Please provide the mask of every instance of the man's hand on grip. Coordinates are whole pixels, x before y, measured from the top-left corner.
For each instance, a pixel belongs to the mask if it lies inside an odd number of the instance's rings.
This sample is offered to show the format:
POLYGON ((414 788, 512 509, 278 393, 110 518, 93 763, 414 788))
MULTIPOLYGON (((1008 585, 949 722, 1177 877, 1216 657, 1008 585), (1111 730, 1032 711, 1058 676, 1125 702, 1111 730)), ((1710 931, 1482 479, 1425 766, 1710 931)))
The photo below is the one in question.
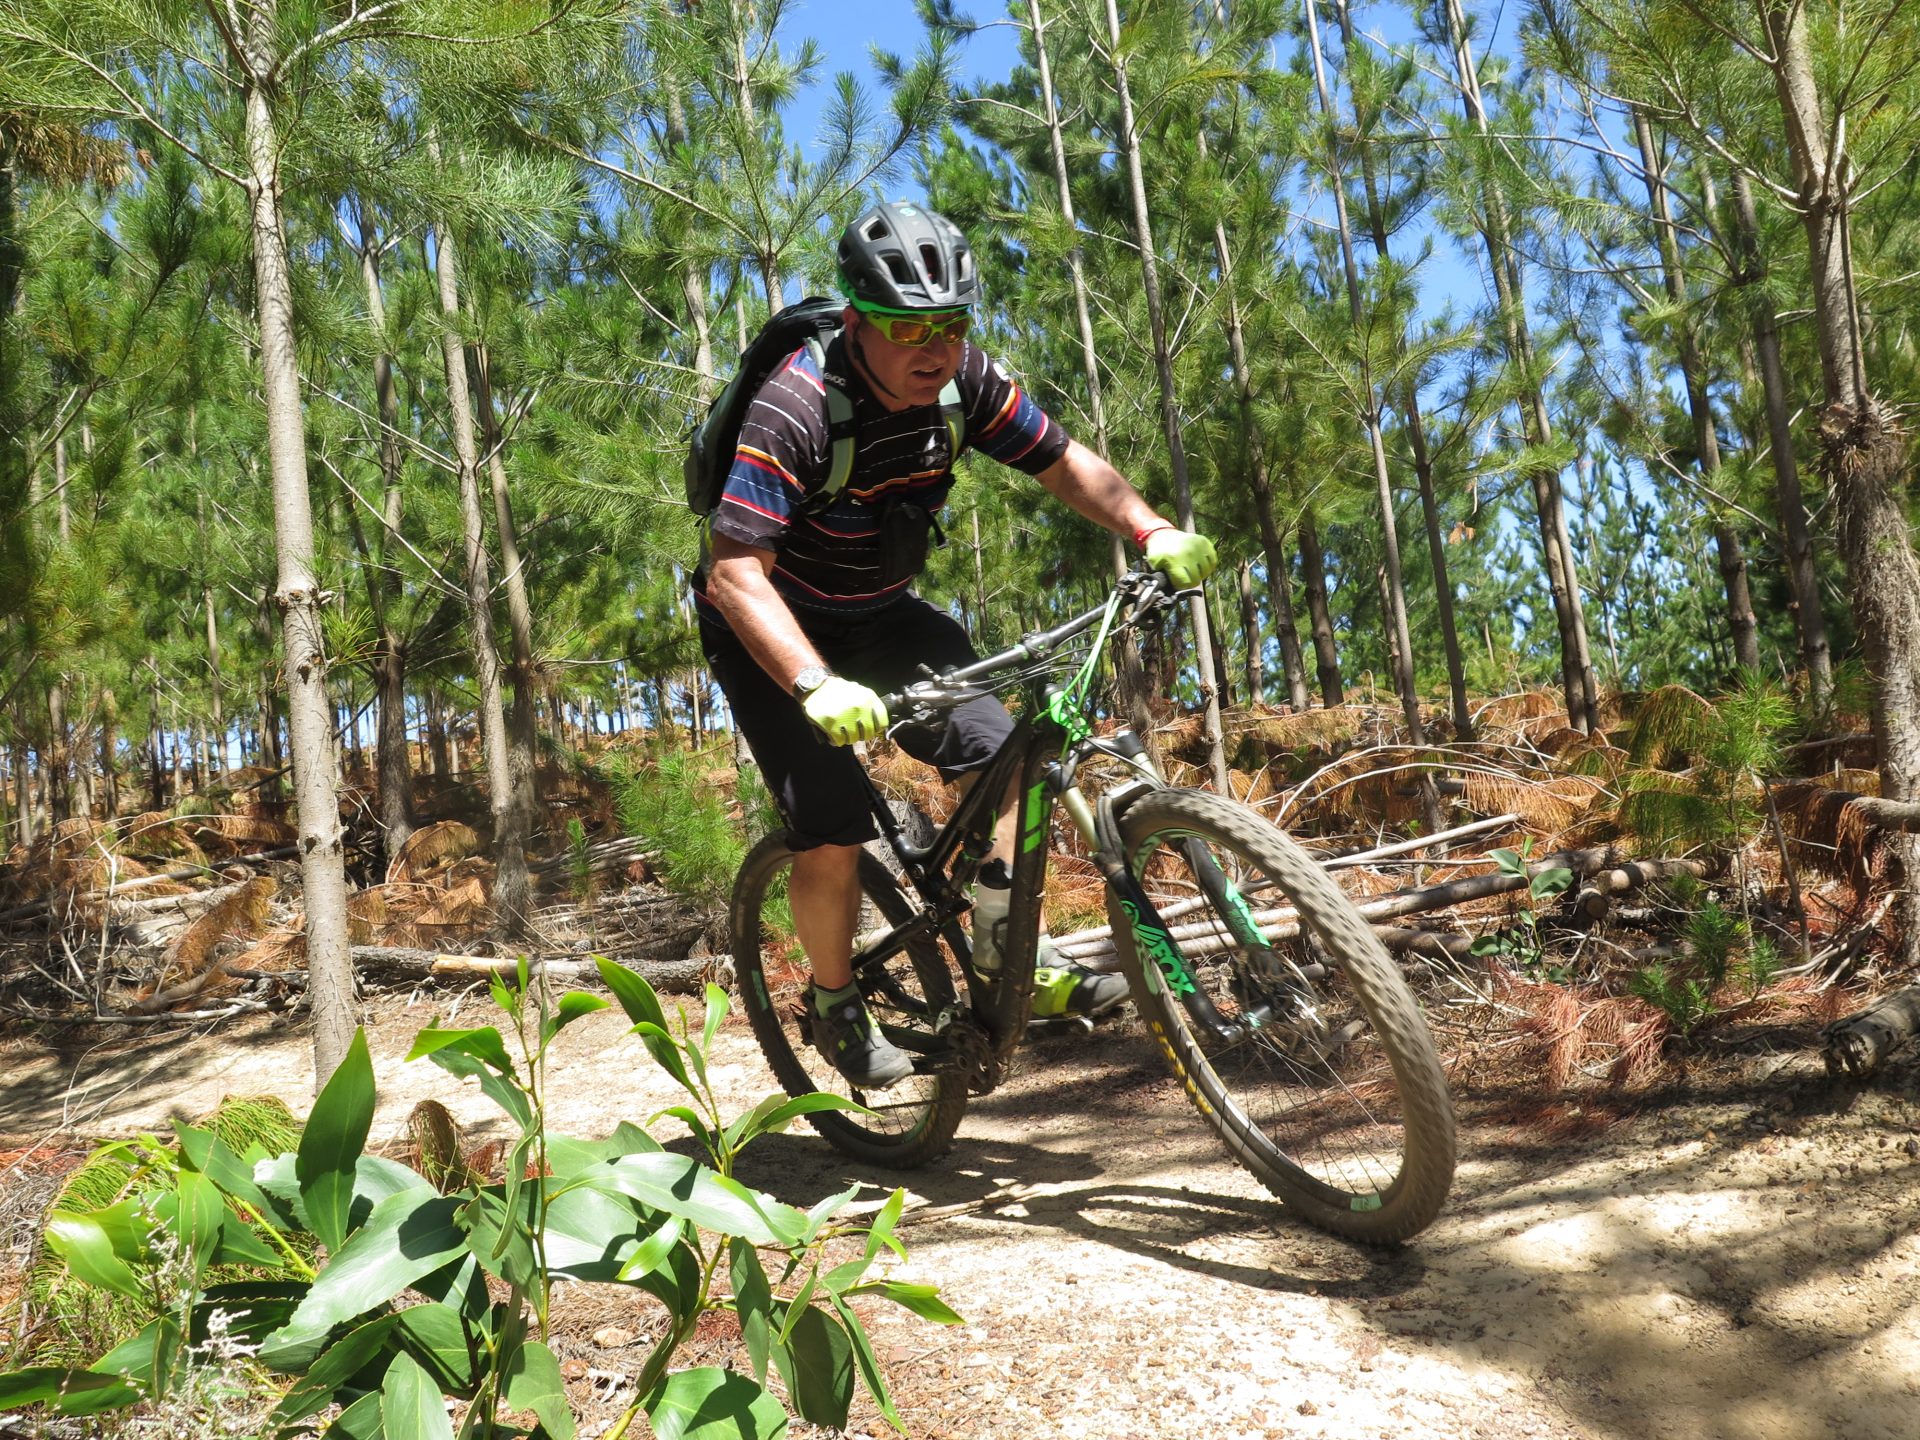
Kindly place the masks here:
POLYGON ((1151 567, 1166 575, 1176 588, 1185 589, 1200 584, 1214 571, 1218 562, 1215 548, 1211 541, 1198 534, 1168 526, 1151 531, 1145 536, 1143 547, 1145 557, 1151 567))
POLYGON ((879 737, 887 728, 888 714, 879 694, 867 686, 835 675, 807 695, 802 704, 808 719, 825 734, 831 743, 842 746, 879 737))

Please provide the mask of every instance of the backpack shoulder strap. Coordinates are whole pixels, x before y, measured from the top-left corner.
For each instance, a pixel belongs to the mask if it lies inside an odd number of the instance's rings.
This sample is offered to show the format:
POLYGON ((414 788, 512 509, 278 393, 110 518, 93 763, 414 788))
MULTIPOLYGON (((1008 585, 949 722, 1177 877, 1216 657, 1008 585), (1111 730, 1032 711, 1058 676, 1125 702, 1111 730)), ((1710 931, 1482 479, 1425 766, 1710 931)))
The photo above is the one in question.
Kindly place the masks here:
POLYGON ((950 440, 950 456, 955 464, 958 460, 966 437, 966 423, 965 408, 956 378, 948 381, 941 391, 939 399, 950 440))
POLYGON ((828 507, 847 484, 853 468, 857 431, 852 399, 839 382, 844 357, 840 335, 836 335, 824 346, 817 336, 808 340, 808 347, 821 373, 826 405, 830 450, 828 474, 822 487, 809 502, 809 508, 818 510, 828 507))

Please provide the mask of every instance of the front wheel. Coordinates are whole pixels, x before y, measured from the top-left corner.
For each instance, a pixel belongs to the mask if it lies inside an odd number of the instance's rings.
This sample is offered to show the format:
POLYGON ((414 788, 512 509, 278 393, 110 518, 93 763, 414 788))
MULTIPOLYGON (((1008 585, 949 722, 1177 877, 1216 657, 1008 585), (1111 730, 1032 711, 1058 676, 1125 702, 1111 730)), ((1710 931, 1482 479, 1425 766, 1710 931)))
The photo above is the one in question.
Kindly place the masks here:
POLYGON ((1312 1224, 1372 1244, 1401 1242, 1433 1221, 1448 1194, 1455 1166, 1454 1119, 1442 1069, 1414 997, 1392 959, 1346 896, 1306 852, 1254 810, 1206 792, 1171 789, 1145 792, 1118 821, 1129 871, 1159 912, 1164 930, 1140 922, 1108 895, 1116 946, 1142 1014, 1202 1114, 1239 1162, 1312 1224), (1218 1014, 1219 1028, 1195 1021, 1181 992, 1198 991, 1218 1014))
MULTIPOLYGON (((938 941, 922 939, 882 964, 860 972, 861 989, 873 1019, 894 1043, 907 1049, 928 1068, 882 1091, 866 1092, 850 1085, 813 1045, 807 1019, 810 966, 793 938, 785 901, 793 854, 779 834, 764 839, 747 857, 736 879, 730 914, 738 986, 751 1026, 781 1086, 794 1097, 825 1091, 853 1099, 874 1113, 821 1111, 806 1118, 834 1146, 854 1158, 892 1168, 915 1168, 947 1151, 966 1108, 965 1075, 947 1060, 948 1039, 935 1030, 939 1018, 957 1006, 952 974, 938 941)), ((863 851, 858 867, 862 898, 857 934, 899 925, 911 916, 915 907, 873 854, 863 851)))

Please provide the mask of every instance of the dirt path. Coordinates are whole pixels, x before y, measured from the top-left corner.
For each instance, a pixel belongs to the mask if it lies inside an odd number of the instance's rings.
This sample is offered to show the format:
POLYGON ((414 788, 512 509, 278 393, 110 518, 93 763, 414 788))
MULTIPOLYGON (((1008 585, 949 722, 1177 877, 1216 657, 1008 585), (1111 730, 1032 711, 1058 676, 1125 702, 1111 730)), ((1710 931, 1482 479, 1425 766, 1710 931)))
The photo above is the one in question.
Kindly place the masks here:
MULTIPOLYGON (((911 1176, 905 1277, 935 1282, 969 1323, 947 1331, 891 1310, 874 1313, 875 1331, 912 1435, 972 1440, 1018 1437, 1562 1437, 1572 1440, 1909 1440, 1920 1428, 1920 1081, 1910 1066, 1867 1092, 1833 1087, 1800 1057, 1726 1066, 1686 1094, 1572 1140, 1500 1118, 1493 1100, 1465 1099, 1460 1180, 1446 1214, 1412 1246, 1391 1254, 1360 1250, 1300 1226, 1222 1158, 1140 1037, 1114 1030, 1032 1046, 1014 1082, 973 1105, 954 1150, 936 1169, 911 1176)), ((116 1036, 85 1053, 16 1040, 0 1047, 0 1148, 19 1149, 62 1127, 88 1135, 128 1133, 203 1112, 223 1094, 271 1091, 299 1104, 310 1080, 306 1036, 260 1023, 205 1037, 116 1036)), ((670 1102, 667 1081, 604 1015, 565 1032, 552 1100, 556 1129, 590 1136, 670 1102)), ((385 1001, 369 1027, 383 1103, 375 1137, 395 1132, 413 1101, 431 1093, 477 1130, 490 1121, 486 1101, 433 1068, 399 1059, 430 1010, 385 1001)), ((743 1178, 802 1205, 858 1179, 889 1185, 902 1178, 851 1167, 806 1131, 772 1138, 743 1165, 743 1178)), ((592 1371, 630 1374, 641 1353, 601 1327, 645 1328, 646 1311, 622 1296, 579 1290, 561 1299, 578 1399, 592 1394, 592 1371)), ((742 1023, 722 1031, 715 1083, 744 1106, 771 1085, 742 1023)), ((21 1182, 0 1176, 0 1209, 18 1210, 21 1182)), ((870 1409, 855 1412, 856 1432, 883 1433, 870 1409)))

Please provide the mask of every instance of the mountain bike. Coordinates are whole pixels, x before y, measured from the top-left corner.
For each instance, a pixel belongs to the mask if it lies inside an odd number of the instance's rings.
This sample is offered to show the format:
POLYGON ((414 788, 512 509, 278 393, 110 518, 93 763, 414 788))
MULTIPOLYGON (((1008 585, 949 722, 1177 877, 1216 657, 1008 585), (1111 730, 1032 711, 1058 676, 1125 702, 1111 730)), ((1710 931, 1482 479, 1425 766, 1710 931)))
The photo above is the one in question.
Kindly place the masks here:
POLYGON ((793 853, 779 832, 762 840, 743 861, 730 901, 735 964, 745 1011, 778 1080, 791 1095, 836 1091, 867 1108, 816 1112, 807 1118, 825 1139, 853 1158, 898 1169, 923 1166, 948 1150, 971 1094, 989 1094, 1003 1079, 1029 1022, 1053 814, 1061 807, 1088 843, 1104 880, 1115 951, 1142 1018, 1191 1100, 1236 1161, 1312 1224, 1365 1242, 1397 1243, 1425 1228, 1443 1205, 1456 1165, 1453 1111, 1431 1036, 1405 978, 1355 907, 1308 853, 1251 807, 1206 791, 1168 785, 1133 732, 1096 733, 1104 657, 1120 634, 1159 625, 1180 599, 1163 577, 1138 568, 1119 578, 1103 604, 972 665, 932 674, 884 700, 896 724, 934 724, 955 707, 986 692, 1008 695, 1016 726, 942 828, 917 839, 862 769, 881 839, 858 860, 863 903, 852 968, 876 1023, 914 1062, 907 1080, 872 1094, 852 1089, 813 1046, 806 1018, 809 965, 792 938, 784 901, 793 853), (963 919, 1003 799, 1017 778, 1019 817, 1008 931, 998 972, 975 972, 963 919))

